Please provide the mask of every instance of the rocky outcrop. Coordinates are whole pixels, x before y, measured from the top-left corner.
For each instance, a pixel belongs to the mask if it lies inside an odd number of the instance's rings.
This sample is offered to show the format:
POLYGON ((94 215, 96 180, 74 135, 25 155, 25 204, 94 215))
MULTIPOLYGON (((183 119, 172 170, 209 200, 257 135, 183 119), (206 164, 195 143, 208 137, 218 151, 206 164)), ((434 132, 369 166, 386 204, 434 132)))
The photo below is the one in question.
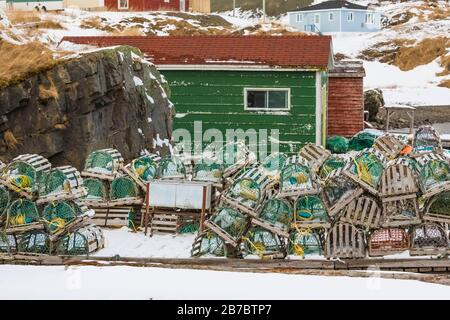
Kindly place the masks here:
POLYGON ((20 154, 29 153, 38 153, 48 158, 55 165, 70 164, 81 169, 89 152, 96 149, 110 147, 118 149, 127 161, 141 154, 141 150, 158 151, 162 154, 169 152, 174 110, 168 98, 169 90, 167 83, 154 66, 143 59, 139 50, 126 46, 104 49, 69 57, 50 70, 36 74, 16 84, 0 89, 0 160, 7 161, 20 154))
POLYGON ((379 89, 372 89, 364 92, 364 110, 368 111, 369 113, 369 121, 372 122, 376 121, 378 113, 381 107, 383 107, 385 103, 384 100, 382 91, 379 89))

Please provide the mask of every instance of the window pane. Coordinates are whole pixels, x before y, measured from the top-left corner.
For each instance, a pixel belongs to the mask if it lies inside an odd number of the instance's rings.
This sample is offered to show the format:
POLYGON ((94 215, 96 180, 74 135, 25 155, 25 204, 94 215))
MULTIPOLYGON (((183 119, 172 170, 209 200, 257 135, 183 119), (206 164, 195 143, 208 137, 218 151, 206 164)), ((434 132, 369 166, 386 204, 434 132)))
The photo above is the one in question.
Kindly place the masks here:
POLYGON ((286 109, 288 108, 287 103, 288 98, 287 95, 287 91, 269 91, 269 101, 268 108, 275 109, 280 109, 284 108, 286 109))
POLYGON ((266 92, 264 91, 247 91, 247 108, 266 108, 266 92))

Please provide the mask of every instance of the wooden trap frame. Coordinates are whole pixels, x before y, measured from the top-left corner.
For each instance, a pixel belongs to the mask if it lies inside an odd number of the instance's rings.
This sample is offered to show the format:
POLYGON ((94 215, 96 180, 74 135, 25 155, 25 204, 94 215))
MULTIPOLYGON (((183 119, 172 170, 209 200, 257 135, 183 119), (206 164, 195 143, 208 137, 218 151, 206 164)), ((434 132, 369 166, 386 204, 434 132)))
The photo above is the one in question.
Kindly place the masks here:
POLYGON ((446 192, 439 193, 431 197, 427 202, 425 208, 425 213, 422 218, 426 221, 443 223, 450 224, 450 191, 444 191, 446 192))
POLYGON ((84 169, 81 174, 84 177, 92 177, 112 181, 119 172, 124 166, 124 160, 122 156, 118 150, 110 148, 105 149, 97 150, 89 154, 88 158, 86 160, 84 169))
POLYGON ((325 251, 326 258, 364 258, 366 255, 365 239, 363 231, 350 224, 346 223, 338 222, 330 229, 326 238, 325 251))
POLYGON ((318 146, 314 144, 307 144, 299 151, 299 155, 304 159, 306 160, 309 166, 314 172, 318 172, 319 170, 322 166, 325 161, 331 156, 331 151, 327 150, 321 146, 318 146))
POLYGON ((280 199, 272 198, 266 201, 260 209, 257 217, 253 217, 251 221, 253 225, 263 228, 277 235, 287 238, 289 238, 289 232, 292 219, 292 207, 288 201, 280 199))
POLYGON ((281 173, 280 188, 278 195, 279 198, 296 197, 304 195, 318 194, 320 191, 320 184, 314 172, 310 168, 307 161, 299 156, 295 155, 288 158, 284 167, 281 173))
POLYGON ((124 173, 125 173, 140 187, 143 192, 146 192, 146 182, 154 180, 157 176, 159 163, 161 160, 161 156, 154 154, 147 154, 137 158, 133 160, 122 169, 124 173))
POLYGON ((287 244, 286 242, 287 238, 274 233, 266 229, 257 226, 255 227, 251 227, 242 238, 243 238, 242 246, 243 248, 243 252, 247 254, 251 254, 259 256, 262 259, 284 259, 287 254, 287 244))
POLYGON ((395 136, 391 134, 384 134, 376 139, 374 143, 373 148, 377 150, 382 153, 388 159, 395 159, 406 146, 407 144, 406 142, 401 140, 395 136))
POLYGON ((395 254, 403 252, 409 250, 409 237, 407 233, 404 229, 398 228, 384 228, 375 230, 371 233, 369 237, 368 246, 369 256, 376 257, 395 254))
POLYGON ((382 214, 381 208, 378 203, 377 199, 370 196, 364 195, 352 200, 342 211, 339 216, 340 221, 349 223, 355 225, 353 226, 361 227, 365 229, 374 229, 378 228, 381 222, 382 214))
POLYGON ((296 229, 301 229, 305 228, 312 229, 319 229, 317 228, 327 229, 331 227, 331 223, 327 211, 327 209, 320 195, 308 195, 297 198, 294 203, 294 208, 293 212, 294 220, 292 227, 296 229))
POLYGON ((87 192, 83 185, 83 180, 77 169, 71 166, 63 166, 61 167, 54 168, 42 175, 42 177, 39 186, 39 197, 36 202, 38 204, 62 200, 67 200, 79 198, 87 195, 87 192))
POLYGON ((419 185, 424 199, 427 199, 441 192, 450 191, 450 165, 447 159, 442 156, 437 154, 429 153, 417 158, 417 162, 419 166, 419 185))
POLYGON ((411 234, 411 242, 410 255, 414 256, 423 255, 437 255, 446 254, 448 250, 449 242, 447 233, 442 226, 436 223, 423 223, 413 228, 411 234))
POLYGON ((442 154, 443 150, 441 138, 439 134, 433 127, 429 125, 425 125, 418 128, 415 133, 413 137, 412 148, 413 146, 412 156, 421 156, 425 154, 432 153, 442 154))

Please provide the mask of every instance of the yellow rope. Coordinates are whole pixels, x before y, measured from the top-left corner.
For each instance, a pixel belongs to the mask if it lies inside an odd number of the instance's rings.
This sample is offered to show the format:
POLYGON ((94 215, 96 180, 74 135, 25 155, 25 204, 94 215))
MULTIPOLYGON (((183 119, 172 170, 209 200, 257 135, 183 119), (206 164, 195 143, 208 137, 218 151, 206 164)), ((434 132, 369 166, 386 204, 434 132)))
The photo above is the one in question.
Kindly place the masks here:
POLYGON ((247 241, 250 245, 255 251, 257 255, 261 258, 264 256, 264 250, 265 248, 263 244, 259 242, 255 244, 247 237, 242 237, 243 240, 247 241))

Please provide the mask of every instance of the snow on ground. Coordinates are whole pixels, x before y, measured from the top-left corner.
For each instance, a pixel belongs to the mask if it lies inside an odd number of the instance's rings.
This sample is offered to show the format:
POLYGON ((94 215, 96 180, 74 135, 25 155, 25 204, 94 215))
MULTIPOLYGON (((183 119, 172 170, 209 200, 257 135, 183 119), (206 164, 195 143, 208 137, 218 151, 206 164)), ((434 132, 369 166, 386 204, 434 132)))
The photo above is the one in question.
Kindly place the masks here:
POLYGON ((1 265, 0 270, 0 299, 166 299, 447 299, 450 294, 450 286, 427 283, 411 280, 400 280, 384 279, 377 277, 359 278, 339 276, 335 277, 265 273, 226 272, 199 270, 171 269, 136 267, 105 267, 75 266, 67 268, 56 266, 47 267, 37 266, 1 265), (198 284, 215 284, 208 287, 198 284))

